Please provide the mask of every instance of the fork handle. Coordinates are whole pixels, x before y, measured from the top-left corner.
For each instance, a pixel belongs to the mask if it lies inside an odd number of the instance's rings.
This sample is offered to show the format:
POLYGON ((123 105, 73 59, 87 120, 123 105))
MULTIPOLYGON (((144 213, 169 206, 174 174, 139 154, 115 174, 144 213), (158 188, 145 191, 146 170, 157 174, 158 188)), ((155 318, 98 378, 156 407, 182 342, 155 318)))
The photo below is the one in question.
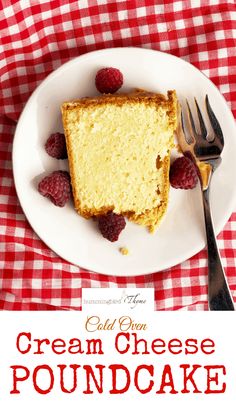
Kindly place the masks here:
POLYGON ((206 232, 207 241, 208 261, 208 298, 209 310, 215 311, 219 311, 221 310, 225 311, 229 310, 231 311, 235 310, 233 301, 221 261, 217 244, 212 221, 210 208, 209 195, 209 188, 202 191, 203 202, 206 232))

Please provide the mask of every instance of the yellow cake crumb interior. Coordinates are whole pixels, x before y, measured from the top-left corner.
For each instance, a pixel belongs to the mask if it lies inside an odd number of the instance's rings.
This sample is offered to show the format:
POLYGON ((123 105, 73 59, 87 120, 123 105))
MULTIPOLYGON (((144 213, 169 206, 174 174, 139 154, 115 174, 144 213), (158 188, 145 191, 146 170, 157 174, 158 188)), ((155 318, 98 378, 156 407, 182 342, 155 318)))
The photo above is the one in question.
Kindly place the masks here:
POLYGON ((70 148, 76 174, 74 182, 74 195, 79 198, 81 209, 90 209, 113 208, 115 213, 123 213, 132 211, 139 215, 160 205, 163 186, 166 182, 163 178, 162 161, 167 155, 173 143, 173 129, 169 127, 169 118, 165 109, 157 106, 153 100, 148 106, 139 101, 131 105, 127 102, 114 108, 114 104, 99 105, 95 107, 88 107, 84 110, 69 110, 67 116, 67 125, 70 138, 70 148))

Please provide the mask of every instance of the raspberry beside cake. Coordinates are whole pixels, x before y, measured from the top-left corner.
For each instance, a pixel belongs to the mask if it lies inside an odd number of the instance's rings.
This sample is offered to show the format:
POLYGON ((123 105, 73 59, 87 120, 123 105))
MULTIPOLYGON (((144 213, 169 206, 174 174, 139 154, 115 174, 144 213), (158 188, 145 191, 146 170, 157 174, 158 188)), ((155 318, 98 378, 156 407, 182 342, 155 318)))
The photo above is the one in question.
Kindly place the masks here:
POLYGON ((93 98, 83 98, 75 101, 65 102, 61 107, 64 128, 75 207, 79 214, 86 218, 102 215, 112 210, 115 214, 120 214, 137 223, 147 226, 152 230, 156 228, 166 211, 168 202, 170 151, 173 146, 173 137, 177 122, 177 99, 175 91, 168 91, 167 99, 163 94, 140 92, 128 94, 105 95, 93 98))

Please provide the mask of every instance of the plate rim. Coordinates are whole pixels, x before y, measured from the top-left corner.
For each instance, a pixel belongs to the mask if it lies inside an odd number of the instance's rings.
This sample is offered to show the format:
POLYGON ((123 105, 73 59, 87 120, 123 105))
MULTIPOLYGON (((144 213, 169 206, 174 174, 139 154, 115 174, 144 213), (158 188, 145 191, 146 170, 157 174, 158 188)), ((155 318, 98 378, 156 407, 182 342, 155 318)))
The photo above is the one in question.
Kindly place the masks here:
MULTIPOLYGON (((163 55, 176 61, 180 60, 185 64, 189 66, 195 71, 199 73, 207 79, 215 89, 221 99, 221 101, 225 106, 235 125, 235 119, 231 110, 227 102, 217 86, 203 72, 188 61, 185 60, 170 53, 150 48, 129 46, 131 47, 115 47, 104 49, 94 50, 72 58, 58 67, 46 76, 34 90, 26 102, 17 122, 16 128, 14 134, 12 148, 12 163, 13 179, 17 195, 17 197, 23 212, 31 228, 41 241, 57 256, 62 259, 67 263, 79 268, 80 272, 84 270, 104 275, 120 277, 126 277, 126 278, 163 272, 181 264, 193 257, 198 253, 203 250, 206 245, 206 240, 204 237, 202 240, 191 252, 192 253, 181 254, 181 259, 176 258, 174 263, 163 265, 163 267, 155 270, 142 272, 135 272, 135 274, 131 274, 121 273, 119 270, 110 272, 106 269, 102 271, 97 270, 92 264, 88 266, 77 264, 71 261, 63 255, 63 252, 59 254, 51 248, 46 239, 42 238, 33 227, 33 224, 23 206, 19 193, 19 187, 17 183, 16 170, 14 159, 16 155, 17 135, 23 120, 31 103, 35 97, 50 79, 57 75, 60 71, 66 69, 66 66, 77 60, 87 59, 91 56, 106 53, 111 53, 117 51, 132 50, 146 53, 163 55)), ((222 218, 218 228, 215 232, 216 236, 221 232, 233 213, 236 205, 236 189, 231 200, 231 205, 227 214, 222 218)))

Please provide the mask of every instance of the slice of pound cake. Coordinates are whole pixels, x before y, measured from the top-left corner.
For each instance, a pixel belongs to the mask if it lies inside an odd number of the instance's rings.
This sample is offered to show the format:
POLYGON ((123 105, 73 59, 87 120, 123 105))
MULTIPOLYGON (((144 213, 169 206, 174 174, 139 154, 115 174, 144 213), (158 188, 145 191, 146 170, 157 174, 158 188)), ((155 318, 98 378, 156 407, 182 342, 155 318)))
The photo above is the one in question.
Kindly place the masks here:
POLYGON ((174 143, 173 137, 177 124, 177 99, 175 91, 168 91, 167 97, 161 94, 139 91, 129 94, 104 95, 93 98, 83 98, 75 101, 65 102, 62 106, 62 116, 68 154, 69 164, 75 207, 79 214, 86 218, 105 214, 111 210, 115 213, 124 215, 134 222, 147 226, 153 231, 158 225, 166 211, 168 202, 169 182, 170 151, 174 143))

